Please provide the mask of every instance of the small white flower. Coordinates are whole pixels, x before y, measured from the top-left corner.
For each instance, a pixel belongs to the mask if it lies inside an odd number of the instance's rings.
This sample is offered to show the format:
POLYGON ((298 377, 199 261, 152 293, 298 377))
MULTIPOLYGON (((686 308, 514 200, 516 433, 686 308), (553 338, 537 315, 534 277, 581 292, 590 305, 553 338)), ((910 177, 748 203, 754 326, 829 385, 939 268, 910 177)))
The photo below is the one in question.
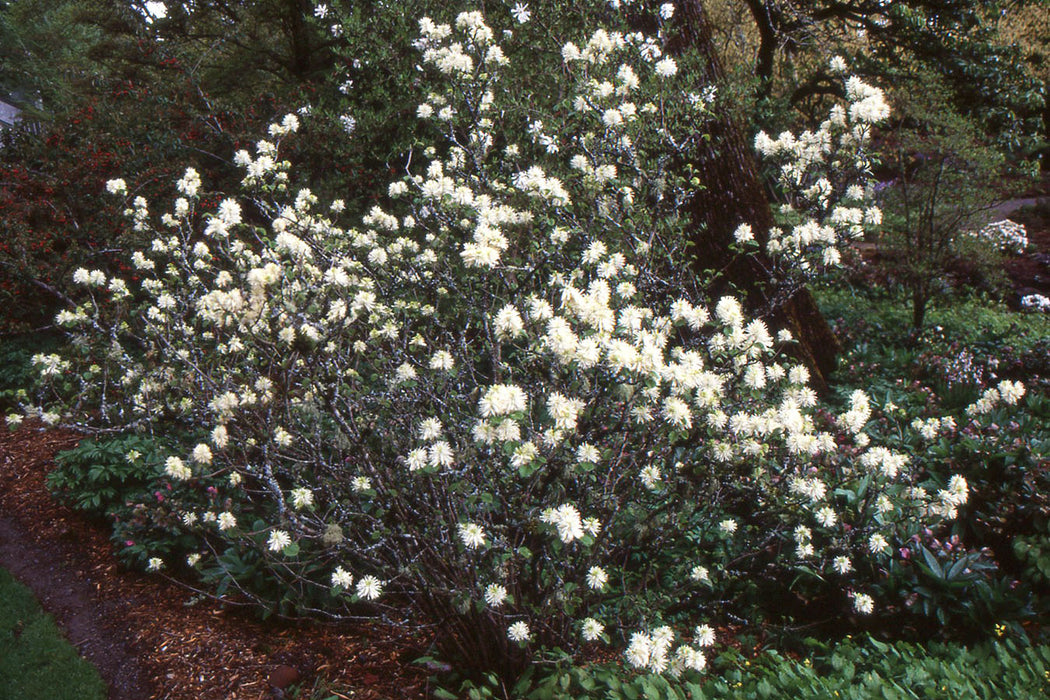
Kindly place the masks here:
POLYGON ((430 360, 429 367, 434 370, 439 371, 450 371, 454 366, 454 359, 448 351, 442 350, 434 353, 430 360))
POLYGON ((423 448, 419 448, 410 452, 408 456, 405 459, 407 465, 410 471, 417 471, 424 468, 427 463, 427 451, 423 448))
POLYGON ((508 592, 504 586, 497 584, 490 584, 485 588, 484 597, 486 603, 492 607, 499 607, 505 602, 508 597, 508 592))
POLYGON ((738 525, 736 521, 732 519, 726 519, 721 521, 718 526, 724 535, 732 535, 737 531, 738 525))
POLYGON ((598 463, 600 460, 600 452, 597 447, 588 443, 583 443, 577 448, 576 455, 577 461, 580 463, 598 463))
POLYGON ((218 515, 218 528, 223 531, 235 528, 237 524, 236 517, 230 512, 226 511, 218 515))
POLYGON ((377 600, 382 594, 383 585, 381 581, 374 576, 370 575, 366 575, 358 581, 356 588, 356 593, 358 597, 367 600, 377 600))
POLYGON ((292 541, 288 533, 282 530, 274 530, 269 536, 267 544, 269 550, 275 552, 280 552, 292 543, 292 541))
POLYGON ((454 460, 454 453, 448 442, 444 441, 439 441, 434 443, 430 446, 428 460, 429 465, 433 467, 446 467, 451 466, 454 460))
POLYGON ((177 480, 184 481, 192 478, 192 471, 184 465, 183 461, 177 457, 173 456, 167 458, 165 466, 165 473, 172 478, 177 480))
POLYGON ((293 440, 292 435, 282 427, 277 427, 274 431, 274 442, 282 447, 287 447, 291 445, 293 440))
POLYGON ((528 624, 523 621, 519 621, 512 624, 508 629, 508 638, 512 641, 520 643, 525 642, 529 639, 531 633, 528 624))
POLYGON ((666 57, 657 62, 655 67, 655 71, 658 76, 662 78, 668 78, 674 76, 678 70, 676 62, 671 57, 666 57))
POLYGON ((160 570, 163 566, 163 560, 157 557, 153 557, 148 560, 147 570, 151 572, 155 572, 160 570))
POLYGON ((662 478, 661 472, 658 466, 650 465, 645 467, 641 470, 640 477, 644 487, 649 490, 655 490, 662 478))
POLYGON ((697 646, 703 647, 712 646, 715 641, 715 630, 706 624, 703 625, 698 626, 695 631, 695 642, 697 646))
POLYGON ((423 420, 420 424, 419 432, 421 440, 428 441, 433 440, 440 436, 442 431, 442 425, 439 419, 431 417, 423 420))
POLYGON ((604 632, 605 626, 601 623, 593 618, 588 617, 583 621, 582 630, 582 636, 585 641, 594 641, 600 638, 604 632))
POLYGON ((839 575, 844 575, 852 570, 852 564, 850 559, 846 556, 841 556, 841 555, 834 558, 832 566, 839 575))
POLYGON ((531 13, 528 8, 528 4, 519 2, 512 8, 511 13, 515 20, 520 24, 527 23, 531 18, 531 13))
POLYGON ((854 595, 854 608, 858 613, 866 615, 871 614, 874 609, 874 600, 870 595, 862 593, 858 593, 854 595))
POLYGON ((485 544, 485 536, 483 528, 479 525, 475 523, 462 523, 458 525, 460 539, 468 549, 474 549, 485 544))
POLYGON ((337 566, 331 577, 332 586, 337 588, 348 589, 352 584, 353 579, 352 575, 340 566, 337 566))
POLYGON ((192 459, 195 463, 206 465, 211 463, 213 459, 212 453, 208 445, 201 443, 195 447, 192 453, 192 459))
POLYGON ((588 570, 586 577, 587 585, 594 590, 602 590, 606 585, 608 581, 608 574, 602 567, 594 566, 588 570))
POLYGON ((296 509, 301 509, 313 505, 314 499, 313 494, 308 488, 302 487, 291 490, 290 494, 293 506, 296 509))

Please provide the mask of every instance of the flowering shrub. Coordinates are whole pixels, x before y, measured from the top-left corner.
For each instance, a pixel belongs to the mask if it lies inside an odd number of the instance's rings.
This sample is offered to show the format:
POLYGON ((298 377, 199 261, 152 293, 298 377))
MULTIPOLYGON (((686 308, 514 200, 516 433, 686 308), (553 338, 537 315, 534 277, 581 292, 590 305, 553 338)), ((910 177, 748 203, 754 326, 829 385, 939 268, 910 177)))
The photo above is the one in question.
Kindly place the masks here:
POLYGON ((1020 302, 1022 309, 1027 311, 1050 312, 1050 298, 1040 294, 1031 294, 1022 297, 1020 302))
MULTIPOLYGON (((867 615, 878 607, 854 572, 870 569, 925 522, 951 517, 968 496, 964 479, 923 491, 905 455, 869 443, 865 430, 873 405, 860 390, 840 417, 817 413, 807 371, 782 352, 792 338, 746 316, 736 298, 707 299, 686 266, 679 208, 690 190, 669 168, 673 155, 688 147, 713 98, 710 92, 680 97, 679 66, 652 37, 602 30, 561 48, 569 98, 549 115, 531 111, 528 88, 504 68, 518 51, 475 12, 465 12, 450 26, 423 18, 418 46, 432 85, 417 114, 434 140, 359 223, 341 224, 342 201, 325 202, 297 184, 281 149, 300 127, 294 114, 271 126, 270 139, 236 155, 249 196, 225 198, 211 211, 201 205, 206 185, 192 168, 178 181, 174 209, 157 218, 141 196, 127 210, 135 228, 153 235, 151 248, 133 254, 134 277, 82 270, 75 277, 91 299, 57 318, 74 338, 69 352, 35 358, 53 399, 66 398, 68 415, 181 436, 186 447, 167 456, 154 478, 164 486, 166 514, 199 543, 184 559, 206 581, 274 608, 339 615, 423 613, 416 621, 441 623, 442 645, 478 667, 515 670, 538 648, 554 646, 570 651, 614 637, 624 640, 629 665, 659 672, 703 669, 713 634, 706 624, 675 632, 673 607, 687 605, 714 619, 735 615, 728 593, 743 584, 774 592, 801 574, 846 613, 867 615)), ((184 566, 172 553, 149 556, 148 569, 184 566)), ((850 229, 858 217, 832 209, 828 218, 850 229)), ((54 422, 62 415, 41 405, 34 410, 54 422)), ((125 196, 127 183, 114 179, 109 192, 125 196)), ((862 103, 873 93, 853 83, 862 103)))
POLYGON ((1023 253, 1028 248, 1028 241, 1027 232, 1023 224, 1017 223, 1007 219, 989 223, 973 234, 977 239, 982 240, 991 245, 1001 252, 1019 254, 1023 253))

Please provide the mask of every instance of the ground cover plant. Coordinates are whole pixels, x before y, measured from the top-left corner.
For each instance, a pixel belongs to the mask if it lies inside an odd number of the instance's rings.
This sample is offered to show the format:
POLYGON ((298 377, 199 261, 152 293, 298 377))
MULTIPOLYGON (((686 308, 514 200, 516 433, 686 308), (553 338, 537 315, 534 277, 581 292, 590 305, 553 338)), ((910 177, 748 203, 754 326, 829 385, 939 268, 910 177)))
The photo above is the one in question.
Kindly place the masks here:
POLYGON ((106 689, 96 670, 80 657, 49 616, 44 613, 30 591, 15 580, 7 570, 0 568, 0 696, 14 698, 46 698, 86 700, 106 698, 106 689))
MULTIPOLYGON (((959 413, 897 414, 863 387, 853 387, 835 412, 820 406, 787 335, 747 315, 737 297, 709 294, 690 265, 681 210, 697 186, 673 167, 704 135, 696 129, 718 107, 717 92, 681 82, 696 75, 687 58, 666 56, 652 35, 606 28, 559 40, 548 48, 562 65, 563 93, 544 105, 514 63, 536 47, 495 31, 481 14, 467 11, 448 24, 422 18, 416 45, 426 82, 417 107, 421 145, 361 218, 312 194, 285 155, 306 116, 288 115, 270 127, 269 138, 234 157, 246 175, 241 193, 214 193, 192 167, 177 181, 174 207, 161 215, 122 178, 107 185, 150 246, 131 255, 129 275, 79 269, 80 302, 57 317, 73 341, 68 349, 34 356, 45 387, 28 416, 126 432, 121 439, 86 444, 63 457, 51 483, 78 505, 114 518, 121 556, 143 568, 189 577, 209 592, 283 615, 377 616, 398 624, 438 627, 438 652, 464 669, 511 682, 534 662, 586 657, 609 643, 630 667, 695 679, 725 629, 763 624, 786 632, 821 610, 826 625, 915 610, 943 624, 968 616, 976 629, 1004 611, 1001 601, 973 610, 977 590, 995 585, 982 552, 943 552, 943 534, 971 502, 979 460, 961 461, 953 442, 940 454, 921 442, 971 429, 992 435, 1027 399, 1023 383, 1000 377, 957 406, 959 413), (914 572, 949 581, 933 602, 914 572)), ((758 138, 758 148, 777 160, 789 201, 777 231, 755 231, 742 219, 735 238, 741 256, 761 246, 777 263, 786 290, 839 261, 843 245, 881 217, 865 200, 870 130, 888 113, 881 94, 837 63, 846 100, 813 132, 758 138)), ((1019 594, 1006 600, 1021 621, 1027 604, 1019 594)))

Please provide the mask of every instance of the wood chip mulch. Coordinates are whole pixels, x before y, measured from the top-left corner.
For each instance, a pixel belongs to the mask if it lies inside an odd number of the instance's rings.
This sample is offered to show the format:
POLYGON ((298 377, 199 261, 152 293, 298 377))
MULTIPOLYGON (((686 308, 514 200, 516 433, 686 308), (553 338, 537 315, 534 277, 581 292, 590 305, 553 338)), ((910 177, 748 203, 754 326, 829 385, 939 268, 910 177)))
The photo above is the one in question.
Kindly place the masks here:
POLYGON ((89 661, 95 663, 110 686, 111 700, 220 700, 283 697, 270 683, 281 685, 298 675, 300 687, 309 690, 319 678, 333 685, 336 696, 364 700, 425 697, 427 689, 427 671, 411 663, 424 653, 425 642, 380 625, 262 622, 212 601, 201 602, 189 591, 166 579, 121 569, 116 560, 105 527, 52 500, 44 482, 56 452, 73 447, 82 436, 66 430, 45 430, 29 423, 15 432, 0 430, 0 563, 29 585, 89 661))

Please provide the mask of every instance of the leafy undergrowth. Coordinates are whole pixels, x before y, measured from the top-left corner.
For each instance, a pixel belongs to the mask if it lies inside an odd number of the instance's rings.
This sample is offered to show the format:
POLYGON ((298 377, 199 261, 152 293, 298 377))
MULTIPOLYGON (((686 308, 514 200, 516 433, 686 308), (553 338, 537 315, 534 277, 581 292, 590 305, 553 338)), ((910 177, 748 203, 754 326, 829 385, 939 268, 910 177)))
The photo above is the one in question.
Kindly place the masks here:
POLYGON ((0 568, 0 697, 7 698, 62 700, 90 700, 106 698, 106 688, 97 671, 90 664, 79 657, 73 647, 62 636, 51 617, 43 613, 30 591, 15 580, 8 571, 0 568))
MULTIPOLYGON (((888 644, 869 638, 858 641, 847 639, 833 645, 807 639, 810 654, 804 658, 790 658, 771 650, 751 659, 731 650, 714 659, 710 677, 705 682, 678 684, 662 676, 644 675, 627 677, 615 666, 576 668, 561 673, 545 675, 538 683, 522 683, 512 694, 534 700, 565 698, 666 698, 670 699, 773 698, 886 698, 961 698, 986 699, 1043 697, 1050 689, 1050 646, 1028 647, 1009 641, 994 641, 968 648, 952 644, 931 644, 925 647, 902 642, 888 644)), ((467 690, 466 697, 502 697, 490 688, 467 690)))

